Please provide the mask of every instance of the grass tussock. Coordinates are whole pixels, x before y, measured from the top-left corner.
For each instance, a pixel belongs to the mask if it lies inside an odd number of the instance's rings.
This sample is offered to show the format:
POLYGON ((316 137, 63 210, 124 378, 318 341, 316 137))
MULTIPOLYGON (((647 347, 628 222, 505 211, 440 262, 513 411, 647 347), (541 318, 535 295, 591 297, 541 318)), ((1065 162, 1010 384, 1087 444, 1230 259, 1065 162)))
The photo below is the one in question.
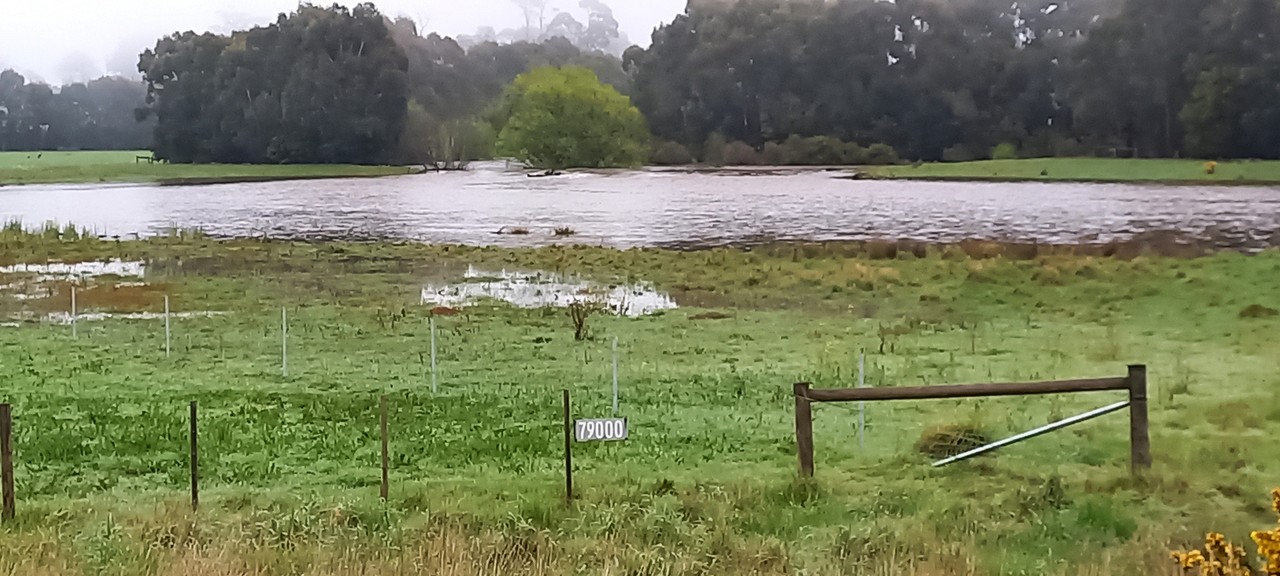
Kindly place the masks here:
POLYGON ((915 444, 915 451, 933 458, 945 458, 957 455, 990 443, 992 439, 990 435, 982 430, 976 424, 954 424, 935 426, 925 430, 915 444))

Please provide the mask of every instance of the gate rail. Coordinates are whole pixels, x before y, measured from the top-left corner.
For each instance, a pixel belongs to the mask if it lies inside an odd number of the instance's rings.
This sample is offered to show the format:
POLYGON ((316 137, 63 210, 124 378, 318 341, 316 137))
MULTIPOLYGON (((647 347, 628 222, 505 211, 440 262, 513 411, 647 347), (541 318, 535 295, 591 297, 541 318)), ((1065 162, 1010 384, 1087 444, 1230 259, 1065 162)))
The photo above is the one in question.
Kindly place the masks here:
MULTIPOLYGON (((829 402, 915 400, 1037 395, 1113 391, 1128 391, 1127 405, 1130 413, 1131 472, 1137 474, 1151 467, 1147 391, 1147 369, 1145 365, 1130 365, 1125 377, 1006 384, 980 384, 883 388, 813 389, 808 382, 795 383, 794 390, 796 407, 795 420, 799 473, 806 478, 814 476, 814 452, 812 422, 812 402, 829 402)), ((1015 442, 1032 436, 1011 438, 1015 442)), ((1005 442, 1001 446, 1013 443, 1005 442)))

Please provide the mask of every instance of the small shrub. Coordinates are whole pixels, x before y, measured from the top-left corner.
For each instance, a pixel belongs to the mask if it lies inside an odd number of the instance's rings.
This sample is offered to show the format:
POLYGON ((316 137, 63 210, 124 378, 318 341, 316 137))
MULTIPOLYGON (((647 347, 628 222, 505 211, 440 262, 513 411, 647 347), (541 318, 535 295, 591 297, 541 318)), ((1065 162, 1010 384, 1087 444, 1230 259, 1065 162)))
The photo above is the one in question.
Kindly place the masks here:
POLYGON ((890 145, 878 143, 870 145, 867 149, 867 164, 876 165, 886 165, 898 163, 900 159, 896 151, 890 145))
POLYGON ((1253 304, 1246 307, 1239 312, 1239 318, 1244 319, 1255 319, 1275 317, 1280 314, 1278 310, 1257 304, 1253 304))
POLYGON ((773 142, 767 142, 764 146, 762 154, 762 160, 765 164, 770 165, 777 166, 786 164, 786 151, 783 145, 773 142))
POLYGON ((667 166, 687 165, 693 163, 694 159, 688 148, 678 142, 667 141, 659 144, 654 150, 651 156, 651 160, 653 164, 667 166))
POLYGON ((715 166, 722 166, 725 162, 725 150, 728 144, 724 136, 719 133, 713 133, 708 138, 703 147, 701 159, 704 164, 715 166))
POLYGON ((992 159, 999 160, 1005 160, 1016 159, 1018 156, 1018 149, 1016 144, 1008 142, 1000 143, 992 149, 991 155, 992 159))
POLYGON ((590 336, 588 321, 591 316, 603 311, 605 308, 601 302, 589 299, 579 299, 570 303, 567 308, 568 312, 574 332, 574 337, 576 341, 586 341, 590 336))
MULTIPOLYGON (((1207 533, 1203 548, 1186 551, 1174 551, 1172 557, 1184 574, 1204 576, 1253 576, 1250 559, 1242 547, 1231 543, 1221 533, 1207 533)), ((1258 554, 1265 563, 1262 574, 1266 576, 1280 576, 1280 522, 1275 529, 1255 531, 1250 536, 1257 546, 1258 554)), ((1280 488, 1272 491, 1272 509, 1280 517, 1280 488)))
POLYGON ((723 159, 724 164, 732 166, 738 166, 759 165, 763 163, 760 154, 752 147, 742 142, 735 141, 727 145, 724 150, 723 159))
POLYGON ((947 148, 943 151, 942 160, 945 162, 965 162, 977 160, 982 158, 982 154, 967 144, 958 144, 947 148))
POLYGON ((1214 175, 1219 164, 1215 161, 1204 162, 1203 168, 1206 175, 1214 175))
POLYGON ((936 458, 944 458, 957 455, 990 443, 990 437, 975 425, 971 424, 952 424, 933 427, 925 431, 915 445, 915 449, 921 453, 936 458))

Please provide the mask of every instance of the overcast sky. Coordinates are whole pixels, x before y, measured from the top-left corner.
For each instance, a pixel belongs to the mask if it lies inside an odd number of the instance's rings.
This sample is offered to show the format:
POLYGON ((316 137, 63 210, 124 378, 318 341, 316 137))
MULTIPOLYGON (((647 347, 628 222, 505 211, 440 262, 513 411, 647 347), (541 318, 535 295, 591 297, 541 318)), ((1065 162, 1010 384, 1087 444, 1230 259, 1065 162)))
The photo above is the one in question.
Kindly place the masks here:
MULTIPOLYGON (((107 73, 136 73, 137 54, 167 33, 187 30, 224 32, 269 22, 279 13, 295 9, 298 0, 0 0, 0 70, 12 67, 30 78, 56 84, 89 79, 107 73)), ((379 0, 374 3, 388 16, 409 16, 429 30, 452 36, 473 32, 478 26, 491 26, 498 30, 518 27, 523 21, 519 9, 509 0, 379 0)), ((648 45, 651 29, 674 18, 684 8, 685 0, 606 0, 613 8, 623 31, 633 43, 648 45)), ((577 0, 552 0, 553 7, 580 14, 577 0)), ((318 5, 332 4, 332 0, 315 1, 318 5)), ((354 1, 339 2, 351 6, 354 1)))

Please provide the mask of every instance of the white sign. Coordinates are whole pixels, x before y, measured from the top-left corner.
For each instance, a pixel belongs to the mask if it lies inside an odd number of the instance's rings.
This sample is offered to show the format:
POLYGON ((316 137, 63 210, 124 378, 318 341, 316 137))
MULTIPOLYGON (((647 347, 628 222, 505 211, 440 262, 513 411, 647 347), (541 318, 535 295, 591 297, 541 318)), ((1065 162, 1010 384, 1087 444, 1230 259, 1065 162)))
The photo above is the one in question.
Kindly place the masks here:
POLYGON ((613 441, 621 441, 627 439, 628 433, 627 420, 622 418, 614 419, 583 419, 575 421, 575 437, 578 442, 613 441))

